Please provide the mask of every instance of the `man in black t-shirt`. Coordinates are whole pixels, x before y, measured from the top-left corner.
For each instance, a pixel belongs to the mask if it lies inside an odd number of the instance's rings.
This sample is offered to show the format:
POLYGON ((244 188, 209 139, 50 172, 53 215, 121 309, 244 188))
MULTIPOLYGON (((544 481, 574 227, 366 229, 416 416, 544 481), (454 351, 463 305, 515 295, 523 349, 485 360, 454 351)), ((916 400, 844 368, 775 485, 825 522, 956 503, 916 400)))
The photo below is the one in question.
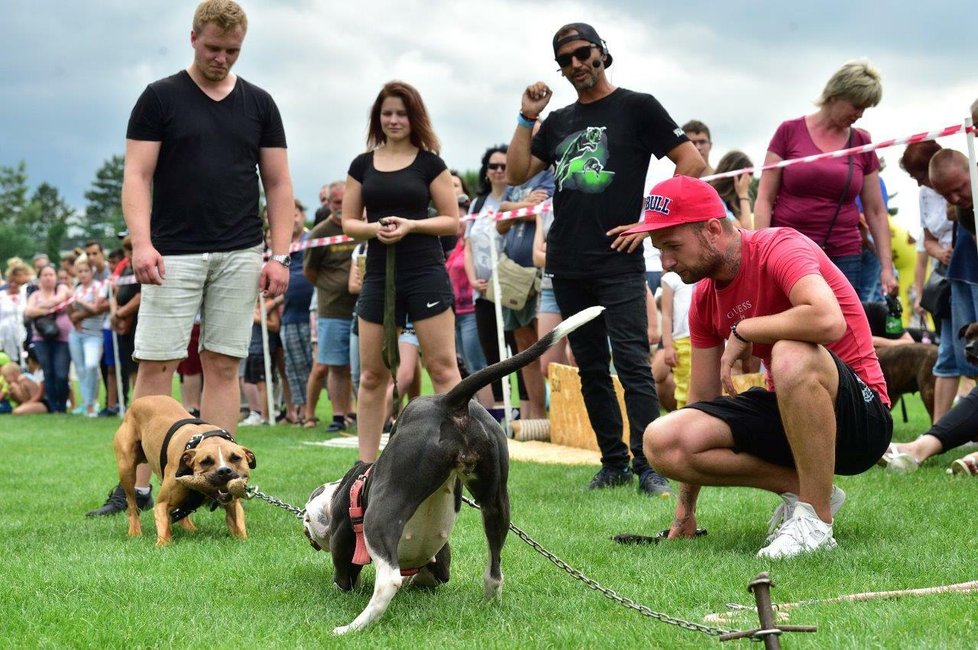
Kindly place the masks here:
MULTIPOLYGON (((287 287, 293 200, 282 120, 271 95, 230 72, 240 53, 247 28, 247 17, 241 7, 231 0, 205 0, 195 10, 190 38, 195 58, 187 69, 148 85, 134 107, 127 128, 122 207, 133 245, 132 267, 143 288, 134 353, 140 364, 132 397, 171 394, 173 371, 185 356, 197 309, 201 314, 200 354, 204 377, 201 418, 234 433, 239 414, 238 361, 247 355, 252 311, 259 287, 269 298, 282 294, 287 287), (262 266, 262 226, 259 214, 259 171, 265 191, 271 232, 271 261, 262 266)), ((148 487, 148 467, 137 471, 137 486, 148 487)))
POLYGON ((698 177, 705 165, 695 147, 654 97, 612 86, 604 72, 613 62, 605 44, 591 25, 574 22, 559 29, 553 39, 553 50, 562 75, 576 88, 578 101, 551 114, 531 141, 531 129, 553 94, 544 82, 535 82, 523 92, 518 124, 507 154, 507 182, 516 186, 552 164, 555 168, 554 221, 547 238, 546 274, 553 278, 553 289, 563 318, 589 306, 605 305, 604 318, 592 321, 568 337, 580 370, 584 402, 602 454, 602 469, 590 483, 592 489, 631 483, 634 474, 640 474, 639 491, 656 496, 670 496, 668 484, 650 468, 641 447, 644 428, 658 415, 658 401, 649 363, 642 236, 619 234, 639 220, 646 174, 651 156, 668 156, 676 165, 676 173, 698 177), (610 376, 611 355, 624 390, 631 444, 622 442, 623 423, 610 376), (628 468, 630 446, 633 466, 628 468))

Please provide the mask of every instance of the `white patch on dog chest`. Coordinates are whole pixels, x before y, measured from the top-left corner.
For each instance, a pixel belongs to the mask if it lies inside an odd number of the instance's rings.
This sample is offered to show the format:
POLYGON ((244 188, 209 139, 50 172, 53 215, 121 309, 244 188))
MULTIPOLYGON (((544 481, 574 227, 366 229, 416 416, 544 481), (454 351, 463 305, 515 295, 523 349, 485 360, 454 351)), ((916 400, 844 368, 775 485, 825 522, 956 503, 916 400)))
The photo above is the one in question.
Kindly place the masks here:
POLYGON ((453 472, 445 483, 423 502, 419 506, 405 525, 398 547, 398 555, 399 565, 403 568, 415 568, 427 564, 444 546, 454 527, 457 517, 455 509, 455 495, 456 477, 453 472))

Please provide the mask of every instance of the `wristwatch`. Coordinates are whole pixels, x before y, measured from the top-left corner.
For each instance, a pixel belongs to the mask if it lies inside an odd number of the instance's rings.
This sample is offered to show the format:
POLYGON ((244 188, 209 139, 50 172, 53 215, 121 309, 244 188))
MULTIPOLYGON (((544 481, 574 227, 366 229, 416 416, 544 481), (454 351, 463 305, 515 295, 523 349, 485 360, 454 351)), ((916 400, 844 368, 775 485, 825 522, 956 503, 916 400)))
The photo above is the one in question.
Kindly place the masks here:
POLYGON ((291 257, 289 254, 273 255, 269 256, 271 260, 279 263, 285 267, 285 268, 289 268, 291 263, 291 257))

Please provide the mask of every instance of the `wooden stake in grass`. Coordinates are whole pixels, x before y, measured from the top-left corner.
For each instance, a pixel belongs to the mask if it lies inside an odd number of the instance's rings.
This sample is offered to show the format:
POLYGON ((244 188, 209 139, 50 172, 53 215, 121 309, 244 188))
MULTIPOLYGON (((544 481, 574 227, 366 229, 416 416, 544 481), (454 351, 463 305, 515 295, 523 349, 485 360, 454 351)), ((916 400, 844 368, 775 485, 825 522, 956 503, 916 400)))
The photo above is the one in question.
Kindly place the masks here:
MULTIPOLYGON (((978 580, 954 584, 932 587, 898 590, 857 593, 822 599, 813 599, 778 605, 776 606, 779 620, 787 620, 789 610, 806 605, 825 604, 845 602, 859 602, 880 599, 889 599, 910 596, 921 596, 956 592, 961 593, 970 593, 978 590, 978 580)), ((707 622, 715 624, 728 624, 740 613, 750 611, 758 611, 752 607, 736 606, 733 611, 710 614, 703 618, 707 622)))

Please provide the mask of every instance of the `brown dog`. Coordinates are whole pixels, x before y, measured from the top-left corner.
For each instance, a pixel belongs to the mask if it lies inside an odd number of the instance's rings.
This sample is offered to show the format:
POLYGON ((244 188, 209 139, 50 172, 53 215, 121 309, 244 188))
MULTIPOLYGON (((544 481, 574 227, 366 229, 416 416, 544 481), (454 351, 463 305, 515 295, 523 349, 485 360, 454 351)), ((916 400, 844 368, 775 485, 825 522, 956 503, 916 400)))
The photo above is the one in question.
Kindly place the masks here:
POLYGON ((905 393, 919 392, 921 398, 929 415, 933 420, 935 387, 936 378, 933 373, 933 368, 937 358, 937 347, 931 344, 909 343, 904 345, 894 345, 877 349, 877 354, 885 378, 887 390, 892 405, 905 393))
POLYGON ((140 512, 136 504, 135 487, 136 466, 147 461, 161 482, 154 511, 158 546, 167 545, 171 540, 171 515, 175 514, 184 530, 195 530, 188 513, 208 497, 225 507, 227 525, 231 534, 243 539, 247 537, 243 507, 239 502, 256 461, 252 451, 235 443, 229 433, 195 419, 173 398, 166 396, 147 396, 134 400, 115 436, 114 445, 121 485, 127 495, 129 536, 141 535, 140 512))
POLYGON ((972 322, 960 328, 958 336, 963 339, 964 348, 967 361, 972 364, 978 365, 978 322, 972 322))

